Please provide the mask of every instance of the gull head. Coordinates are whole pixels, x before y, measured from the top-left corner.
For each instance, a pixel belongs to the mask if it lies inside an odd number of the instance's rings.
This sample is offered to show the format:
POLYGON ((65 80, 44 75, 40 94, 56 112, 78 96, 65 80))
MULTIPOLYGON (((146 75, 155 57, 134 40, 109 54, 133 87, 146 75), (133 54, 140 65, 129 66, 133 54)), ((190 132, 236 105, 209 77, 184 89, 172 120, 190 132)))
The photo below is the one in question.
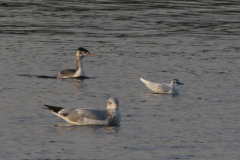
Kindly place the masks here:
POLYGON ((108 101, 107 105, 107 109, 114 109, 114 110, 119 108, 119 100, 116 98, 109 98, 108 101))
POLYGON ((171 83, 174 85, 185 85, 178 80, 178 79, 173 79, 171 83))

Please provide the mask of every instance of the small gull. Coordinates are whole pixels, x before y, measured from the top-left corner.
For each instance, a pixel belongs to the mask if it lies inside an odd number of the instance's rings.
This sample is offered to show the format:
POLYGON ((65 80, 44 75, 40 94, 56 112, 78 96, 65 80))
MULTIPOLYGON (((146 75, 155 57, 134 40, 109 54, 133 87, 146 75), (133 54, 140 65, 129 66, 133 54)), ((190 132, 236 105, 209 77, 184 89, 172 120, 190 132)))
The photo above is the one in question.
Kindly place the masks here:
POLYGON ((139 79, 151 90, 157 93, 163 93, 174 94, 178 94, 179 92, 179 87, 177 86, 182 85, 184 84, 182 83, 177 79, 173 79, 170 84, 164 83, 156 83, 149 81, 146 80, 142 78, 139 79))
POLYGON ((78 49, 78 50, 76 54, 76 70, 74 69, 65 69, 59 72, 58 71, 57 78, 62 78, 79 77, 85 77, 85 74, 83 68, 83 63, 82 61, 84 56, 96 56, 94 55, 89 53, 89 51, 81 47, 79 48, 78 49))
POLYGON ((47 109, 51 111, 54 114, 62 118, 71 124, 78 125, 111 125, 116 126, 114 125, 119 125, 121 120, 121 115, 119 109, 119 102, 117 98, 109 98, 108 101, 106 110, 94 109, 77 109, 75 110, 67 109, 60 107, 58 107, 46 105, 43 105, 47 107, 42 109, 47 109))

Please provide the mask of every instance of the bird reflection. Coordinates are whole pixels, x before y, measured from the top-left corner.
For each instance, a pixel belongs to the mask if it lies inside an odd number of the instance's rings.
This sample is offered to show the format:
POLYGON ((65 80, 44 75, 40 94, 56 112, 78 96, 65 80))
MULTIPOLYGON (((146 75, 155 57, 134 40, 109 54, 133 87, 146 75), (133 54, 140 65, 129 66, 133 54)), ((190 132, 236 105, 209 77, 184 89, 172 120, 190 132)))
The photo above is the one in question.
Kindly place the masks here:
POLYGON ((113 133, 117 133, 119 129, 119 126, 108 126, 106 127, 105 127, 108 132, 113 133))
POLYGON ((83 80, 80 79, 74 79, 74 83, 75 87, 79 90, 83 87, 82 86, 80 82, 83 80))
POLYGON ((106 133, 118 133, 119 129, 120 129, 119 126, 103 126, 87 125, 88 126, 84 125, 77 125, 65 123, 60 123, 53 125, 57 127, 59 131, 67 131, 71 130, 86 129, 92 129, 97 130, 101 129, 100 130, 104 129, 105 132, 106 130, 106 133))
MULTIPOLYGON (((147 92, 149 93, 143 93, 141 94, 143 98, 156 97, 158 97, 165 96, 163 97, 168 96, 170 95, 165 94, 152 92, 147 92)), ((173 97, 174 98, 179 96, 179 94, 172 94, 169 96, 173 97)))
POLYGON ((62 81, 69 81, 67 82, 72 84, 73 83, 75 87, 79 90, 82 89, 83 85, 80 83, 84 80, 81 79, 73 78, 70 78, 66 79, 59 79, 62 81))

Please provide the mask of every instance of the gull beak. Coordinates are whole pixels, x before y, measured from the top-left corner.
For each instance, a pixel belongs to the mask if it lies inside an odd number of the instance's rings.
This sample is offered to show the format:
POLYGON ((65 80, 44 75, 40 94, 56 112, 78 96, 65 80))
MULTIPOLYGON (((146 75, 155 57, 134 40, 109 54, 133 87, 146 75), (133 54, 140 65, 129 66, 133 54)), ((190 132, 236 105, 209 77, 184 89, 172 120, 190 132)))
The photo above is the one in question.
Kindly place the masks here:
POLYGON ((184 83, 178 82, 179 85, 184 85, 184 83))

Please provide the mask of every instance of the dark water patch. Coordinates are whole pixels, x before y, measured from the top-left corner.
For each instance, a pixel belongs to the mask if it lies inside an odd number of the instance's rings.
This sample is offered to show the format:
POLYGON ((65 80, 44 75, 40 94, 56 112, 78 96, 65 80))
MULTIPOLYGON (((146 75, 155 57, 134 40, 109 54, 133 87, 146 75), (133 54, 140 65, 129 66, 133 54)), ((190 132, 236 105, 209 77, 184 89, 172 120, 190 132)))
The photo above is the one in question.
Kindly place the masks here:
MULTIPOLYGON (((73 32, 67 31, 63 29, 62 30, 60 29, 50 30, 52 29, 47 30, 41 29, 34 29, 30 30, 32 29, 27 30, 25 29, 19 29, 21 28, 22 28, 22 26, 17 29, 12 29, 12 30, 10 29, 0 30, 0 33, 11 34, 20 34, 24 35, 35 34, 53 35, 58 34, 58 35, 63 34, 63 35, 76 34, 73 32)), ((9 28, 9 26, 0 26, 2 29, 5 28, 9 28)))
MULTIPOLYGON (((19 74, 17 75, 22 76, 32 78, 34 77, 48 79, 59 79, 55 76, 51 76, 39 75, 35 75, 23 74, 19 74)), ((64 78, 61 80, 68 79, 75 79, 79 80, 88 79, 95 79, 98 77, 90 77, 84 76, 80 76, 78 77, 74 77, 64 78)))
POLYGON ((39 78, 54 79, 58 79, 57 78, 56 76, 52 76, 38 75, 31 75, 23 74, 19 74, 17 75, 22 76, 30 78, 36 77, 39 78))
POLYGON ((97 79, 97 77, 90 77, 84 76, 81 76, 77 77, 70 77, 65 79, 74 79, 78 80, 91 79, 97 79))
POLYGON ((68 79, 76 79, 80 80, 85 79, 90 79, 90 77, 84 76, 80 76, 78 77, 71 77, 68 79))

